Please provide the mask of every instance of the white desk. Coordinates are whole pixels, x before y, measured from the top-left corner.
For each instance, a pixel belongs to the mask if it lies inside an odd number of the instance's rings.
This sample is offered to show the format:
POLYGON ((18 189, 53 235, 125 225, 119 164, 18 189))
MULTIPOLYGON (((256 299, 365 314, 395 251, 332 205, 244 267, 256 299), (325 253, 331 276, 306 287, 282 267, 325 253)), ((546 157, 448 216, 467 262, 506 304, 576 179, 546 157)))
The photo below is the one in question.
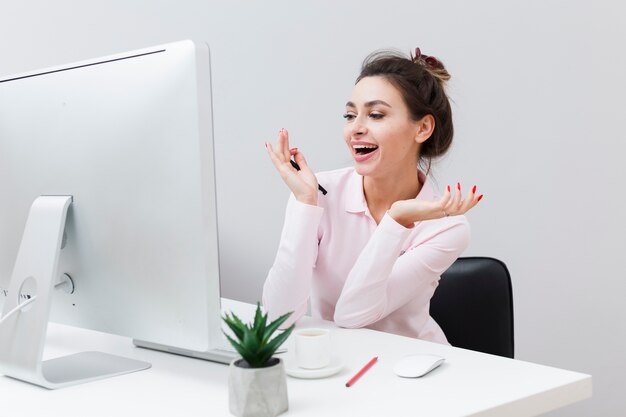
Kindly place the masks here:
MULTIPOLYGON (((332 327, 333 347, 344 358, 346 366, 343 371, 333 377, 317 380, 301 380, 288 377, 289 411, 283 416, 430 416, 533 416, 591 397, 591 376, 578 373, 426 342, 365 329, 340 329, 329 323, 305 317, 298 326, 332 327), (421 379, 401 379, 392 373, 393 364, 404 355, 421 352, 438 354, 447 358, 445 364, 421 379), (344 383, 373 356, 379 356, 379 360, 352 388, 345 388, 344 383)), ((133 347, 130 339, 54 324, 50 324, 45 358, 89 350, 98 350, 144 360, 154 364, 149 370, 58 390, 51 391, 2 376, 0 380, 0 416, 94 417, 101 416, 163 416, 204 417, 229 416, 227 379, 229 368, 225 365, 133 347)), ((225 305, 239 313, 243 309, 249 312, 252 306, 225 300, 225 305)))

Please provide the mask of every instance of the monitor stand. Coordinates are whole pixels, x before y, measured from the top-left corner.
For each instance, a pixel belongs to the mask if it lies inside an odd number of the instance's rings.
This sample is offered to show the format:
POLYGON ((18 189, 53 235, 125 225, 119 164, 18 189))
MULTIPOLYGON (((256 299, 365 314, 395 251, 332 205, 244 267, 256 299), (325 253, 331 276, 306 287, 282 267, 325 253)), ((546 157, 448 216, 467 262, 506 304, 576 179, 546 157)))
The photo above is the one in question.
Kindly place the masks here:
POLYGON ((55 389, 146 369, 152 367, 149 363, 98 352, 84 352, 59 358, 43 361, 43 354, 53 292, 59 278, 58 262, 63 243, 63 237, 68 209, 72 201, 72 196, 39 196, 32 205, 27 220, 0 321, 0 372, 10 377, 18 379, 50 389, 55 389), (21 294, 28 291, 31 298, 27 302, 23 302, 21 294))

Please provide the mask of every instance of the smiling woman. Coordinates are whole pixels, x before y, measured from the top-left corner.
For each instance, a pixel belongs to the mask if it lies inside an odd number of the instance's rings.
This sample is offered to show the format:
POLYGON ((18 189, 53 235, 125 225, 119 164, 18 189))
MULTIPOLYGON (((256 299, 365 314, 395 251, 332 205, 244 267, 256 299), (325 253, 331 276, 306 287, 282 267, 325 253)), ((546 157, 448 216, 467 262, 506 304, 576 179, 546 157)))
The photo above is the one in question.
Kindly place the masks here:
POLYGON ((314 175, 299 149, 289 147, 288 131, 281 129, 275 147, 266 143, 269 157, 292 193, 288 204, 281 240, 275 260, 264 285, 263 301, 271 317, 295 310, 286 326, 303 316, 310 300, 312 314, 345 327, 365 327, 447 344, 445 335, 429 314, 429 303, 441 275, 455 260, 469 243, 469 226, 464 214, 480 201, 475 185, 466 197, 462 199, 460 183, 452 191, 449 185, 440 197, 427 181, 432 159, 443 155, 451 144, 453 132, 450 104, 444 88, 449 75, 441 62, 433 57, 422 55, 418 47, 414 56, 406 57, 394 53, 380 52, 367 57, 346 106, 344 139, 354 160, 354 166, 314 175), (328 191, 328 195, 318 196, 318 177, 328 191), (292 156, 301 170, 293 169, 292 156))

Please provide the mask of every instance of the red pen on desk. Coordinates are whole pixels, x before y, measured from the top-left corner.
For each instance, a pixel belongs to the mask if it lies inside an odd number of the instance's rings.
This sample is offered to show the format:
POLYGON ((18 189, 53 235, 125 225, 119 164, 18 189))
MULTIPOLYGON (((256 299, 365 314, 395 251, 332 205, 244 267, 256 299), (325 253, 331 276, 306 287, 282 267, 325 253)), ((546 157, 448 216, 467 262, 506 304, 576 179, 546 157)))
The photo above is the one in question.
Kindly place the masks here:
POLYGON ((379 357, 374 357, 344 385, 347 387, 351 386, 369 369, 377 362, 378 358, 379 357))

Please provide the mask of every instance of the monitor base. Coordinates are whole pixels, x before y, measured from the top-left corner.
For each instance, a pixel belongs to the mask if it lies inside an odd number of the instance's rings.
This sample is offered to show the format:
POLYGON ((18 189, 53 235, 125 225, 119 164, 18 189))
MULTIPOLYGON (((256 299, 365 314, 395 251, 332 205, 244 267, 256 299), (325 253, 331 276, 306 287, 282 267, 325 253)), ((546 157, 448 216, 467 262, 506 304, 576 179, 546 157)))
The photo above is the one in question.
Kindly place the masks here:
POLYGON ((42 373, 45 379, 44 384, 36 384, 51 389, 61 388, 67 386, 79 384, 147 369, 151 367, 150 363, 122 357, 101 352, 83 352, 63 357, 47 360, 42 363, 42 373))
POLYGON ((134 345, 138 347, 161 351, 178 355, 186 356, 194 358, 201 359, 224 364, 230 364, 235 359, 241 357, 236 351, 232 350, 216 348, 209 349, 205 351, 197 351, 180 348, 167 345, 134 339, 133 340, 134 345))
POLYGON ((63 245, 63 237, 68 210, 73 196, 40 196, 33 202, 27 220, 11 279, 0 325, 0 372, 10 377, 51 389, 55 389, 149 368, 148 363, 97 352, 85 352, 59 358, 43 361, 43 353, 47 331, 53 291, 59 280, 58 263, 59 255, 63 245))

